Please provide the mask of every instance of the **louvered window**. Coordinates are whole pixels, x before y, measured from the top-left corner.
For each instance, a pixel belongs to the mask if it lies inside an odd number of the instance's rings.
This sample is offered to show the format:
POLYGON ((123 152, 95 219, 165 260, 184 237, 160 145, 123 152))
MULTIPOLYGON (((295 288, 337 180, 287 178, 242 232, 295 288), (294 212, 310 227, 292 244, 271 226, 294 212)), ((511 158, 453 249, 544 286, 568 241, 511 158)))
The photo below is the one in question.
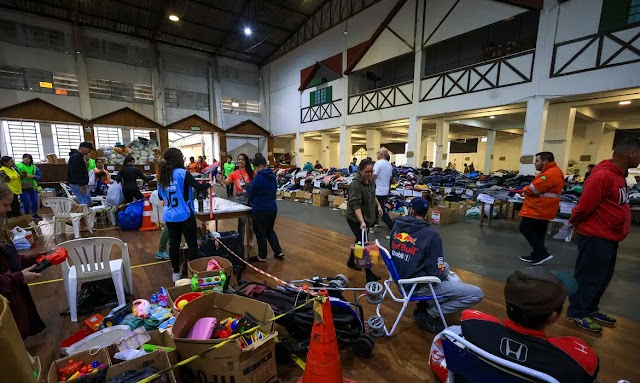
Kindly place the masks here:
POLYGON ((6 143, 7 155, 13 157, 15 161, 20 161, 23 155, 28 153, 32 155, 35 162, 41 162, 44 156, 40 128, 39 124, 34 122, 14 121, 3 121, 4 138, 6 143))
POLYGON ((107 147, 112 148, 118 143, 122 143, 122 133, 121 128, 111 127, 95 127, 95 133, 96 143, 97 147, 107 147))
POLYGON ((68 159, 70 151, 78 148, 83 139, 82 132, 82 125, 52 124, 52 131, 55 148, 55 154, 59 157, 68 159))

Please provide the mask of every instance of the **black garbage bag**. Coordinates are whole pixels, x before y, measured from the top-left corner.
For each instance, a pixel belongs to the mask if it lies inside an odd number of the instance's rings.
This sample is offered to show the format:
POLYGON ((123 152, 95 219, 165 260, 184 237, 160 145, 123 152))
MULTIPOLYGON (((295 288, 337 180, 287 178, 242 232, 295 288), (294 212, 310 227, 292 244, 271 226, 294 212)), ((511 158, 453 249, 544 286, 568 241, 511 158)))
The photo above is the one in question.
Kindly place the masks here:
POLYGON ((236 275, 237 283, 241 285, 241 272, 245 269, 245 264, 239 259, 228 251, 225 246, 234 253, 242 257, 244 256, 244 244, 242 238, 238 232, 234 231, 230 231, 226 232, 219 232, 220 236, 219 240, 225 245, 223 246, 218 244, 213 236, 213 233, 208 232, 200 239, 199 257, 206 257, 217 256, 225 258, 230 261, 233 266, 234 274, 236 275))
MULTIPOLYGON (((86 282, 82 284, 81 288, 77 295, 77 311, 79 315, 90 314, 94 313, 104 308, 113 307, 118 306, 117 294, 112 278, 108 278, 97 281, 86 282)), ((68 308, 59 315, 69 315, 69 308, 68 308)))

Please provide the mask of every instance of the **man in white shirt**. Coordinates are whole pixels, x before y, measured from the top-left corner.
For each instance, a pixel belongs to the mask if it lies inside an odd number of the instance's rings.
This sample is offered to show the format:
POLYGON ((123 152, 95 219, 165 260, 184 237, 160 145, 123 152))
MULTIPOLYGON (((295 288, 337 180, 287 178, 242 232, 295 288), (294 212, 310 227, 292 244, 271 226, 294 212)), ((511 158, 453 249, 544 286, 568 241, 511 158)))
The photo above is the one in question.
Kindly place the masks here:
POLYGON ((383 147, 377 152, 377 159, 374 165, 374 177, 376 185, 376 197, 383 209, 383 214, 382 219, 389 229, 390 231, 393 227, 393 222, 390 217, 386 205, 387 200, 390 194, 390 187, 393 170, 392 164, 387 159, 389 156, 389 151, 383 147))

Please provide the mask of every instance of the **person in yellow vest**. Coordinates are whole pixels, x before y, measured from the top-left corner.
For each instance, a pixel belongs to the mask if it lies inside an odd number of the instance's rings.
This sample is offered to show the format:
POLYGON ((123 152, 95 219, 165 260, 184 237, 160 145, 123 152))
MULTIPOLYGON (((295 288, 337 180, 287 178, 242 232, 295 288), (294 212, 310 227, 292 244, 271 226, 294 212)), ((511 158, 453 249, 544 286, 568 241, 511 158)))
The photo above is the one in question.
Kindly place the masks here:
POLYGON ((21 163, 16 164, 17 169, 22 178, 22 189, 21 200, 24 207, 24 213, 28 215, 32 214, 32 219, 42 219, 38 214, 38 185, 37 180, 39 180, 41 176, 41 171, 33 162, 33 157, 29 154, 24 154, 21 163))
POLYGON ((17 217, 21 215, 20 203, 18 197, 22 192, 21 175, 15 170, 15 162, 13 158, 8 156, 4 156, 0 158, 0 174, 1 178, 7 185, 14 195, 11 205, 11 211, 6 214, 7 218, 17 217))

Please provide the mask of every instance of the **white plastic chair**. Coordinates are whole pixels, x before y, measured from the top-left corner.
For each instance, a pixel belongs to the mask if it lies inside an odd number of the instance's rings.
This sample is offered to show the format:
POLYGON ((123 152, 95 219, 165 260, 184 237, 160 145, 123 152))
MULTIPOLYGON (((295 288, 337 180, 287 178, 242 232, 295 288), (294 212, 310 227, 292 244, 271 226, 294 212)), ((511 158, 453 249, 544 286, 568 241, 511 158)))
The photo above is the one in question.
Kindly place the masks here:
POLYGON ((93 237, 72 240, 59 244, 57 248, 64 247, 68 252, 69 256, 67 260, 61 264, 64 283, 70 310, 71 321, 77 322, 77 305, 76 301, 78 286, 84 282, 95 281, 111 277, 115 285, 119 306, 126 303, 125 290, 133 295, 133 282, 128 247, 122 240, 110 237, 93 237), (119 248, 121 252, 121 259, 111 259, 111 251, 114 246, 119 248))
MULTIPOLYGON (((434 276, 427 276, 408 279, 400 279, 399 275, 388 250, 380 245, 377 239, 376 244, 380 250, 381 256, 389 272, 389 279, 383 282, 385 289, 382 299, 389 295, 395 302, 402 303, 402 307, 390 331, 384 324, 385 335, 390 336, 393 334, 409 303, 413 301, 434 301, 441 319, 445 328, 448 326, 438 301, 441 297, 436 296, 433 285, 441 282, 439 278, 434 276), (431 292, 431 296, 426 296, 414 297, 413 295, 417 287, 427 283, 431 292), (396 286, 401 296, 396 296, 392 288, 392 284, 396 286)), ((376 307, 376 316, 382 317, 380 311, 382 302, 376 307)))
POLYGON ((446 363, 448 371, 447 383, 455 383, 455 376, 459 375, 468 383, 503 382, 534 382, 559 383, 558 380, 544 373, 496 356, 480 348, 459 335, 445 328, 441 334, 446 363))
POLYGON ((70 186, 65 183, 61 182, 60 184, 64 192, 66 193, 67 197, 67 198, 77 201, 77 197, 74 196, 71 190, 70 186))
MULTIPOLYGON (((74 200, 62 197, 54 197, 43 199, 42 204, 52 209, 56 223, 54 225, 54 230, 55 234, 64 234, 66 226, 64 219, 71 219, 75 239, 80 238, 80 221, 82 216, 89 213, 89 207, 77 204, 74 200), (78 207, 82 207, 82 213, 75 212, 78 207)), ((89 231, 93 233, 93 222, 94 214, 86 215, 86 220, 89 231)))
POLYGON ((107 215, 112 226, 115 226, 116 222, 115 221, 115 209, 109 206, 109 205, 106 201, 106 196, 96 196, 91 198, 93 203, 99 203, 99 205, 90 207, 94 213, 98 213, 106 210, 107 215))

